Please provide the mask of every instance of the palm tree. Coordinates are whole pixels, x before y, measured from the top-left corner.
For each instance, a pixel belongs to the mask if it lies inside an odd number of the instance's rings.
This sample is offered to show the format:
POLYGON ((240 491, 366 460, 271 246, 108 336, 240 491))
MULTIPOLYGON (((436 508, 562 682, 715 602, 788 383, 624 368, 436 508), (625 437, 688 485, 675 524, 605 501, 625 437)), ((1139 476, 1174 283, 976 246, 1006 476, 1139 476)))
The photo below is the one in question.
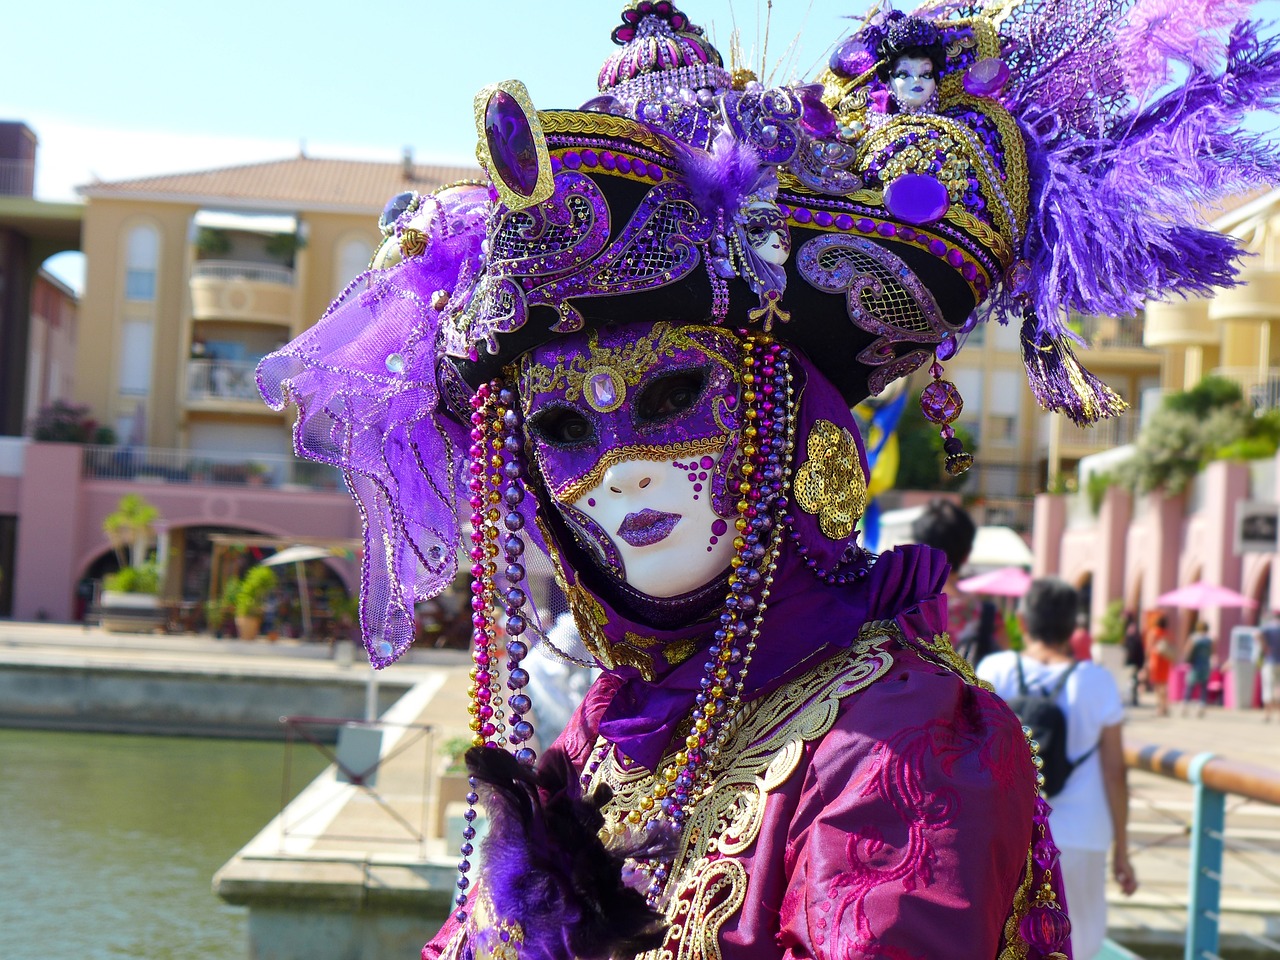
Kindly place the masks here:
POLYGON ((104 518, 102 528, 110 540, 121 567, 129 566, 140 567, 144 564, 148 553, 149 542, 154 533, 153 525, 159 518, 159 509, 138 495, 130 493, 122 497, 115 511, 104 518))

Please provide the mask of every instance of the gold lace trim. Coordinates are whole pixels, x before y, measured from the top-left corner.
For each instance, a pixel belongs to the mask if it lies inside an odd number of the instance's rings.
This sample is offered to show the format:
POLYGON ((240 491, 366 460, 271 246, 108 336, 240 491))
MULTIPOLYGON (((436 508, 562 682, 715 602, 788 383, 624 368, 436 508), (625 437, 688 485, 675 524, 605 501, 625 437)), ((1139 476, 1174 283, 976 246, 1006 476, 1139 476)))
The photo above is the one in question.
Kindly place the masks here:
MULTIPOLYGON (((679 841, 666 894, 666 916, 672 932, 665 948, 642 955, 648 960, 691 960, 696 957, 720 958, 719 933, 725 922, 739 911, 747 893, 747 873, 736 857, 753 847, 759 836, 767 796, 787 781, 801 761, 805 744, 817 740, 829 731, 838 717, 841 701, 872 684, 889 670, 894 660, 889 648, 902 642, 900 630, 891 622, 866 623, 848 654, 830 658, 803 676, 744 709, 739 726, 729 736, 712 768, 710 787, 695 801, 679 841)), ((627 814, 651 796, 656 776, 643 767, 623 770, 612 751, 593 776, 588 792, 606 783, 615 793, 605 809, 606 833, 624 833, 627 814)))
POLYGON ((731 336, 721 329, 697 325, 679 326, 663 321, 654 324, 650 332, 632 343, 611 347, 599 346, 597 329, 588 332, 587 355, 576 353, 568 359, 560 358, 553 368, 533 361, 531 352, 520 361, 519 386, 525 414, 529 413, 538 394, 564 389, 566 401, 575 402, 581 398, 587 381, 597 373, 610 373, 619 392, 612 410, 622 405, 626 396, 626 388, 636 386, 661 358, 673 356, 679 350, 699 351, 733 373, 736 383, 739 364, 731 336))
POLYGON ((918 640, 922 647, 943 665, 959 675, 970 685, 977 686, 991 693, 995 692, 993 685, 977 677, 974 667, 953 648, 949 633, 936 634, 931 641, 918 640))
POLYGON ((1008 917, 1004 926, 1004 936, 1006 945, 999 955, 998 960, 1025 960, 1029 949, 1027 942, 1021 937, 1020 924, 1030 910, 1030 892, 1034 884, 1034 866, 1031 854, 1029 850, 1024 878, 1016 892, 1008 917))

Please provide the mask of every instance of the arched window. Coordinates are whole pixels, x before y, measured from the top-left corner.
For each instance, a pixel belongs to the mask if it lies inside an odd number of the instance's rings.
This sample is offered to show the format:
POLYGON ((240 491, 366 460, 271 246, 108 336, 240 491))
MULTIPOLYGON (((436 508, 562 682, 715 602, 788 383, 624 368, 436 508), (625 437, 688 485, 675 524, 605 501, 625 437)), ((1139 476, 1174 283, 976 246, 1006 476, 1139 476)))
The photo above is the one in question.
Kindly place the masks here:
POLYGON ((129 232, 126 242, 125 300, 139 302, 150 302, 155 300, 157 267, 159 255, 159 234, 155 228, 147 225, 134 226, 129 232))
POLYGON ((367 269, 373 253, 370 243, 362 237, 350 237, 343 240, 338 244, 335 262, 334 293, 335 297, 357 276, 367 269))

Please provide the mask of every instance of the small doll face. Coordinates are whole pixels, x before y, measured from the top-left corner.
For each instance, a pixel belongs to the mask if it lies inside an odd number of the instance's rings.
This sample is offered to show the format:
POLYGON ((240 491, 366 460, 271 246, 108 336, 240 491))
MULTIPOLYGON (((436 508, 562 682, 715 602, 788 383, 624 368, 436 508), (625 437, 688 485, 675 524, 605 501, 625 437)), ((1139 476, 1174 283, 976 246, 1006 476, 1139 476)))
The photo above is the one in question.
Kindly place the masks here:
POLYGON ((925 107, 936 90, 936 80, 933 62, 928 58, 904 56, 898 59, 894 65, 890 80, 890 89, 899 106, 905 110, 909 111, 925 107))
POLYGON ((754 201, 747 206, 745 229, 747 239, 755 253, 765 262, 780 266, 784 265, 789 257, 791 246, 790 235, 780 211, 776 204, 766 201, 754 201))
POLYGON ((682 596, 712 581, 728 568, 734 533, 726 520, 734 501, 724 489, 725 475, 735 449, 738 426, 738 345, 723 329, 636 323, 577 335, 534 350, 520 364, 520 392, 537 466, 555 505, 576 536, 607 574, 652 598, 682 596))

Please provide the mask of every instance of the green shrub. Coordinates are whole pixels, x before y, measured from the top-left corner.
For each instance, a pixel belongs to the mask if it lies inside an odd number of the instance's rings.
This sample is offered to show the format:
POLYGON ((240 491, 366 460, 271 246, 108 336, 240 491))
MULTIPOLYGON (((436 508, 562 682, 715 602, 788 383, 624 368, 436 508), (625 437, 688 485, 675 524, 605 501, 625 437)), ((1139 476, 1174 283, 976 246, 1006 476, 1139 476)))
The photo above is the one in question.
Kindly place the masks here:
POLYGON ((1091 512, 1095 516, 1099 513, 1107 490, 1119 483, 1115 474, 1110 471, 1099 471, 1088 475, 1086 483, 1086 494, 1091 512))
POLYGON ((148 562, 139 567, 129 566, 104 577, 104 589, 117 592, 144 594, 159 594, 159 571, 155 562, 148 562))
POLYGON ((249 569, 239 582, 234 601, 235 612, 237 616, 260 616, 266 599, 276 587, 278 581, 275 573, 270 567, 256 566, 249 569))
POLYGON ((1124 640, 1125 624, 1123 612, 1123 602, 1117 599, 1108 604, 1094 637, 1097 642, 1109 645, 1120 645, 1124 640))

